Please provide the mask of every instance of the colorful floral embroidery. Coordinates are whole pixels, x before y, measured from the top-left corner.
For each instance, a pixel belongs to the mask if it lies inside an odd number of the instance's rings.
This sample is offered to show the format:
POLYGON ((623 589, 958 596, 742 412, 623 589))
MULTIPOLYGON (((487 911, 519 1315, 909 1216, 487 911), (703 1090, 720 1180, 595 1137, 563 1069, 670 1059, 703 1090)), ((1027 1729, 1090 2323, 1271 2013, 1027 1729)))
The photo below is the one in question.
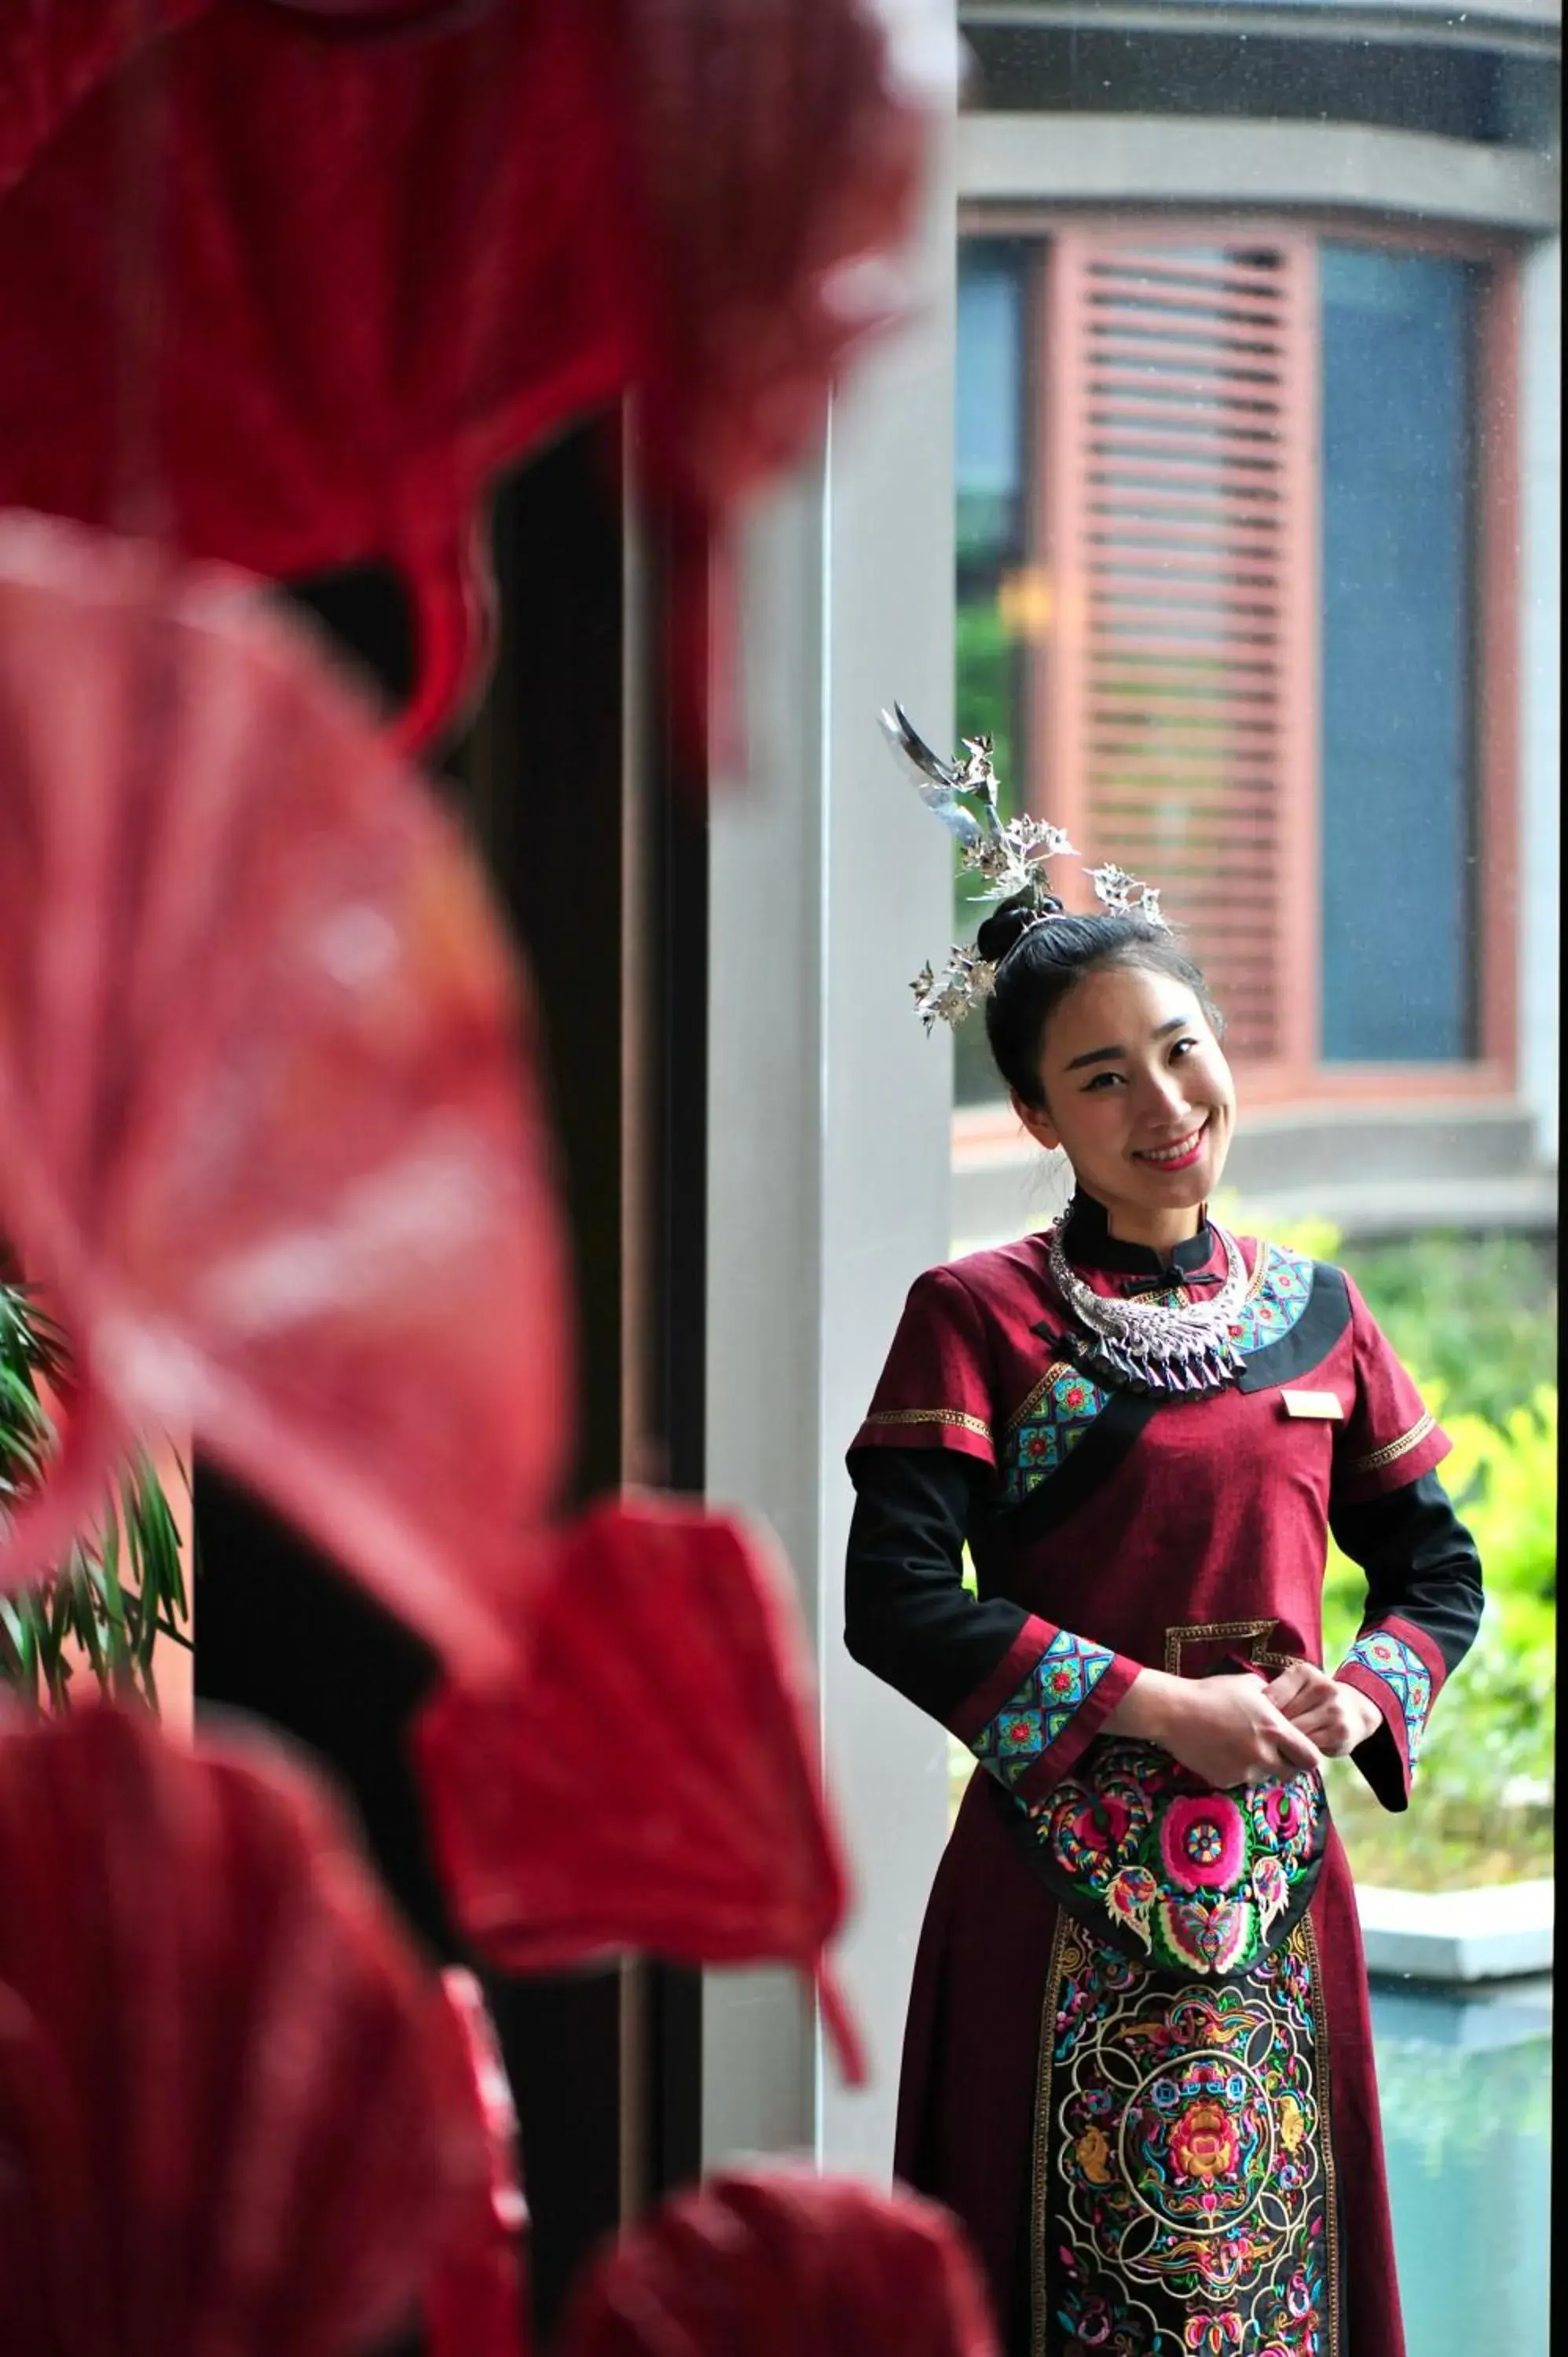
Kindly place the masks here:
POLYGON ((1110 1651, 1058 1630, 1038 1659, 1019 1690, 971 1741, 970 1749, 993 1773, 1011 1790, 1039 1757, 1048 1750, 1115 1658, 1110 1651))
POLYGON ((1428 1670, 1412 1646, 1386 1629, 1368 1632, 1359 1639, 1348 1658, 1384 1682, 1398 1699, 1405 1722, 1409 1763, 1414 1769, 1432 1702, 1432 1681, 1428 1670))
POLYGON ((1330 2316, 1330 2166, 1316 2076, 1318 2039, 1313 1949, 1303 1925, 1240 1983, 1197 1986, 1146 1969, 1069 1920, 1058 1942, 1042 2053, 1036 2189, 1036 2350, 1048 2349, 1064 2330, 1073 2345, 1151 2357, 1328 2357, 1338 2342, 1330 2316))
POLYGON ((1019 1502, 1043 1480, 1057 1472, 1107 1405, 1110 1394, 1087 1376, 1069 1367, 1054 1366, 1005 1437, 1002 1470, 1004 1491, 1010 1502, 1019 1502))
POLYGON ((1208 1792, 1161 1748, 1121 1737, 1093 1742, 1069 1776, 1061 1779, 1030 1821, 1036 1862, 1053 1893, 1081 1920, 1104 1929, 1122 1950, 1171 1970, 1222 1977, 1250 1969, 1300 1914, 1316 1879, 1326 1826, 1322 1788, 1317 1777, 1306 1774, 1231 1793, 1208 1792))
POLYGON ((1243 1356, 1280 1340, 1294 1328, 1309 1303, 1313 1284, 1313 1262, 1269 1243, 1259 1244, 1261 1282, 1254 1282, 1230 1332, 1243 1356))

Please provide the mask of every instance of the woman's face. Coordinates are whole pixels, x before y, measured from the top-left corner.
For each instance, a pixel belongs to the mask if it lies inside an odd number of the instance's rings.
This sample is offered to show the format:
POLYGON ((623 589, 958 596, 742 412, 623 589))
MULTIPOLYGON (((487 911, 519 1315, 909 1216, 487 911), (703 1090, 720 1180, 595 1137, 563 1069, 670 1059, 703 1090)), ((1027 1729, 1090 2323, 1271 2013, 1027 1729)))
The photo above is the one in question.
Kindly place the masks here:
POLYGON ((1218 1041, 1191 989, 1171 975, 1134 965, 1092 971, 1059 1003, 1046 1027, 1039 1066, 1044 1108, 1013 1101, 1021 1121, 1043 1146, 1065 1150, 1079 1185, 1106 1208, 1112 1235, 1164 1249, 1196 1232, 1199 1209, 1220 1178, 1236 1112, 1232 1077, 1218 1041))

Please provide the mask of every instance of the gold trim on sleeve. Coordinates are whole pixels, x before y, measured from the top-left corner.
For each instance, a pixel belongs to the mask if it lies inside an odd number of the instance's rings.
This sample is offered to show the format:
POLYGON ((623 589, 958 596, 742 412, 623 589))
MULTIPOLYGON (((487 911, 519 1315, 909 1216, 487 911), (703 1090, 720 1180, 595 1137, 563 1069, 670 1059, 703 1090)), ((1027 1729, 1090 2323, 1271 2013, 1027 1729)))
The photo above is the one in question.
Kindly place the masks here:
POLYGON ((956 1427, 977 1435, 989 1442, 992 1438, 991 1426, 983 1420, 961 1412, 940 1408, 877 1411, 868 1414, 864 1422, 871 1426, 914 1426, 934 1424, 956 1427))
POLYGON ((1429 1410, 1405 1433, 1394 1441, 1363 1457, 1351 1460, 1347 1469, 1351 1475, 1377 1470, 1397 1460, 1420 1445, 1434 1428, 1435 1417, 1429 1410))

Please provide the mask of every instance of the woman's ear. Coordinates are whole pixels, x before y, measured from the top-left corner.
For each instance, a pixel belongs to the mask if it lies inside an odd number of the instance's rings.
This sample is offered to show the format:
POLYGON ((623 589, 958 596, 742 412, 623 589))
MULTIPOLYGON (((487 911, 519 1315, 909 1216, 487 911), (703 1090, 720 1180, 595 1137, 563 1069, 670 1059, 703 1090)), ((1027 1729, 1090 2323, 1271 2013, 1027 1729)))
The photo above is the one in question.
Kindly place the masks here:
POLYGON ((1047 1150, 1055 1150, 1060 1146, 1061 1141, 1044 1106, 1030 1105, 1015 1090, 1009 1093, 1013 1110, 1024 1126, 1037 1142, 1047 1150))

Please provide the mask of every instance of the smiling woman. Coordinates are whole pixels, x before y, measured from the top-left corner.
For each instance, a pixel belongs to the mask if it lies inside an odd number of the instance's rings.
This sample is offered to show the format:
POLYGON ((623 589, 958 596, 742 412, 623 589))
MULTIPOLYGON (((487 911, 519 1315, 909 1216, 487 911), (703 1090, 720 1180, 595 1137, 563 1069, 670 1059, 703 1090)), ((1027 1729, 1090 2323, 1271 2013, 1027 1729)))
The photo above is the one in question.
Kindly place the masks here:
POLYGON ((1272 2357, 1402 2356, 1402 2336, 1355 1895, 1323 1788, 1326 1759, 1350 1757, 1385 1808, 1402 1810, 1432 1702, 1473 1639, 1481 1604, 1477 1554, 1434 1474, 1449 1446, 1344 1271, 1209 1221, 1237 1114, 1220 1016, 1198 968, 1121 870, 1092 871, 1104 914, 1070 916, 1043 882, 1042 858, 1067 851, 1058 830, 1000 824, 987 746, 950 770, 915 744, 926 798, 956 834, 955 806, 988 795, 965 860, 1008 897, 942 974, 916 985, 920 1012, 956 1022, 983 1000, 993 1059, 1029 1133, 1069 1159, 1078 1192, 1057 1228, 929 1271, 918 1280, 849 1462, 857 1494, 846 1577, 846 1641, 855 1658, 950 1727, 979 1761, 935 1882, 916 1967, 900 2087, 897 2170, 962 2217, 985 2261, 1011 2357, 1254 2349, 1272 2357), (1332 1674, 1323 1663, 1322 1604, 1328 1529, 1369 1585, 1359 1633, 1332 1674))
POLYGON ((1223 1026, 1197 969, 1167 934, 1144 917, 1059 917, 1047 926, 1033 923, 1026 910, 998 911, 981 931, 978 946, 999 968, 985 1017, 992 1050, 1021 1122, 1042 1146, 1064 1149, 1081 1185, 1107 1208, 1124 1238, 1159 1248, 1193 1232, 1194 1205, 1210 1193, 1223 1167, 1235 1112, 1234 1085, 1219 1043, 1223 1026))

